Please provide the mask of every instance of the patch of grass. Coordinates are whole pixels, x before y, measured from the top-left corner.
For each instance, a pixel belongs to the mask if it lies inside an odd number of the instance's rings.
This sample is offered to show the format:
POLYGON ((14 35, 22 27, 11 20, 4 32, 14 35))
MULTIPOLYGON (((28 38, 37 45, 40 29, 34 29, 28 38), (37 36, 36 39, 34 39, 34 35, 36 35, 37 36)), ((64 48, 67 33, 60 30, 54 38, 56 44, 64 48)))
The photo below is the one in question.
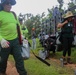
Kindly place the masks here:
POLYGON ((28 75, 73 75, 73 70, 66 67, 61 67, 60 64, 57 63, 57 62, 49 60, 47 61, 52 65, 50 67, 46 65, 37 59, 33 56, 33 57, 28 60, 25 61, 25 67, 28 73, 28 75))
MULTIPOLYGON (((51 66, 48 66, 43 63, 34 56, 30 50, 30 58, 29 59, 24 61, 25 69, 27 70, 28 74, 29 75, 74 75, 74 69, 73 69, 69 67, 63 66, 65 67, 61 67, 60 62, 54 61, 53 62, 52 58, 57 59, 59 60, 62 55, 62 52, 56 52, 55 56, 54 54, 53 56, 52 52, 50 52, 50 58, 51 56, 50 60, 48 59, 45 60, 51 64, 51 66)), ((40 49, 41 51, 43 49, 39 43, 39 40, 37 39, 36 38, 37 42, 37 49, 36 50, 32 50, 34 51, 37 56, 40 49)), ((75 48, 73 48, 72 53, 72 59, 74 62, 75 64, 76 62, 76 52, 75 48)), ((13 57, 11 55, 9 59, 9 60, 13 61, 13 57)), ((29 40, 30 43, 33 41, 29 40)))

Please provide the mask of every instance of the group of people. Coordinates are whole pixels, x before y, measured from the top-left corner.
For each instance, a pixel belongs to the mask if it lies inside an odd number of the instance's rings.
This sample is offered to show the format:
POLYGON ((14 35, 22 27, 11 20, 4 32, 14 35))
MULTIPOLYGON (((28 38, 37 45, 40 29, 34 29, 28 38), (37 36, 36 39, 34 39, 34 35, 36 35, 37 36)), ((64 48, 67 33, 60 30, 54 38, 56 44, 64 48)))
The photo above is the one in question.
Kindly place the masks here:
MULTIPOLYGON (((24 62, 21 54, 21 47, 19 43, 18 35, 17 30, 17 23, 20 27, 21 33, 22 40, 23 39, 26 38, 28 31, 26 27, 22 24, 22 19, 16 20, 14 15, 11 11, 12 6, 16 4, 16 1, 14 0, 1 0, 0 7, 0 11, 1 9, 0 14, 0 46, 1 44, 0 48, 1 46, 0 55, 1 58, 0 63, 0 75, 6 75, 6 73, 7 61, 10 54, 12 54, 14 58, 15 62, 15 65, 19 74, 20 75, 27 75, 27 72, 24 66, 24 62), (23 37, 24 35, 24 38, 23 37)), ((66 62, 71 63, 69 64, 73 63, 71 61, 71 49, 72 43, 74 39, 73 30, 73 18, 74 16, 71 11, 68 11, 63 17, 64 21, 63 19, 62 23, 58 23, 57 27, 60 28, 61 28, 62 40, 62 42, 61 42, 63 46, 63 55, 62 57, 65 65, 66 64, 68 63, 66 62), (67 62, 66 60, 66 55, 68 51, 67 62)), ((33 49, 36 49, 36 37, 35 28, 32 28, 32 32, 31 37, 32 35, 32 42, 33 40, 32 45, 33 49)))

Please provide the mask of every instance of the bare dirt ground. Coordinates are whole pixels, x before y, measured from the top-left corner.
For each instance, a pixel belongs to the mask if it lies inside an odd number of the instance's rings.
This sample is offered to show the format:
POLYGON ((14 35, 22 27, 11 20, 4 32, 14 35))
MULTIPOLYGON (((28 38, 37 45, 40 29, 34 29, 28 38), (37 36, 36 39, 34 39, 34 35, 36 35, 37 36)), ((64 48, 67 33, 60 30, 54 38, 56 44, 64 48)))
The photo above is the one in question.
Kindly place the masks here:
POLYGON ((10 61, 8 61, 6 73, 8 75, 19 75, 14 64, 14 62, 10 61))
MULTIPOLYGON (((71 68, 75 70, 76 68, 76 64, 68 64, 63 66, 71 68)), ((56 64, 60 64, 60 60, 53 58, 52 58, 49 60, 56 62, 58 63, 56 64)))

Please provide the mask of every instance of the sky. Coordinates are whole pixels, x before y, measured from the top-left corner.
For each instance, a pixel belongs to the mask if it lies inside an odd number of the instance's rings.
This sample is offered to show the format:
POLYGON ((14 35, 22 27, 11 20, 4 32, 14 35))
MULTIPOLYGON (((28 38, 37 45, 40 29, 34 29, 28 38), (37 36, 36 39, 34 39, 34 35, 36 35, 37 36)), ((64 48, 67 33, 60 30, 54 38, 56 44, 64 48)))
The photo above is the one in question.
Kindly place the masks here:
MULTIPOLYGON (((41 14, 43 13, 41 12, 45 12, 45 14, 48 14, 48 9, 47 11, 48 7, 50 9, 54 6, 59 6, 59 2, 58 4, 57 0, 16 0, 16 6, 15 4, 12 8, 12 12, 13 10, 18 16, 19 14, 20 13, 25 14, 30 13, 34 15, 41 14)), ((67 4, 66 3, 70 0, 64 0, 65 4, 64 6, 66 7, 67 4)))

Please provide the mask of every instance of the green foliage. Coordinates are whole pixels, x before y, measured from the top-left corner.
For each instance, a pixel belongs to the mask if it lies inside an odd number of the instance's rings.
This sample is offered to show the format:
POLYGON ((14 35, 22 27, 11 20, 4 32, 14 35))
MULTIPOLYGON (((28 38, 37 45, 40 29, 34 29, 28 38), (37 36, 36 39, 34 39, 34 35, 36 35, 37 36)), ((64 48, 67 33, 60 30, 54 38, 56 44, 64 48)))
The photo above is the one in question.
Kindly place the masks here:
POLYGON ((31 31, 33 27, 36 29, 36 34, 38 35, 39 32, 41 28, 40 27, 41 21, 41 17, 44 15, 40 16, 39 14, 35 16, 33 16, 29 19, 26 20, 24 24, 27 26, 29 32, 28 36, 29 34, 29 38, 31 38, 31 31))
MULTIPOLYGON (((70 73, 70 70, 66 68, 63 68, 59 66, 53 64, 53 62, 49 61, 51 62, 51 66, 49 67, 44 64, 35 58, 31 58, 30 60, 25 61, 25 65, 27 72, 28 70, 28 75, 67 75, 71 74, 72 70, 70 73), (69 74, 68 72, 69 70, 69 74)), ((55 63, 56 63, 56 62, 55 61, 55 63)), ((73 74, 72 73, 72 75, 73 75, 73 74)))
POLYGON ((62 0, 57 0, 59 4, 59 9, 61 10, 63 6, 64 1, 62 0))
MULTIPOLYGON (((74 6, 75 4, 73 1, 73 0, 72 1, 68 3, 68 8, 70 8, 74 6)), ((71 12, 76 13, 76 11, 74 10, 71 12)))

